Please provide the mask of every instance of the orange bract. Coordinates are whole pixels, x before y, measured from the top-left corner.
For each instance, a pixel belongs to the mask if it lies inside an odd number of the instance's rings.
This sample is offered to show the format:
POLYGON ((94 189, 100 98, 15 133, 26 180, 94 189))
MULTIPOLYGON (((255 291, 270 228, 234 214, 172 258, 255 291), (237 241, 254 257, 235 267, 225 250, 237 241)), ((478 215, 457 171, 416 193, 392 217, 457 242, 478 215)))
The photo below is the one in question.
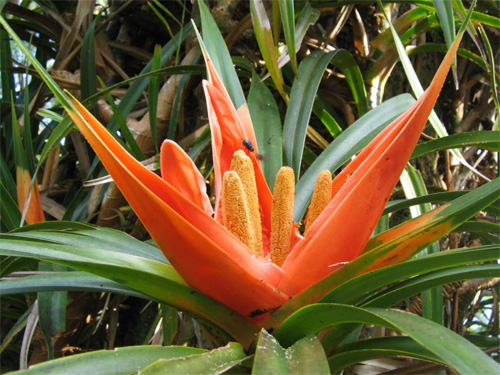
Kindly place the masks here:
MULTIPOLYGON (((26 222, 29 224, 33 224, 45 221, 45 217, 41 203, 40 195, 37 184, 35 183, 32 190, 26 213, 26 222)), ((29 172, 18 167, 16 170, 16 175, 17 197, 19 210, 22 212, 29 196, 29 190, 31 182, 31 177, 29 172)))

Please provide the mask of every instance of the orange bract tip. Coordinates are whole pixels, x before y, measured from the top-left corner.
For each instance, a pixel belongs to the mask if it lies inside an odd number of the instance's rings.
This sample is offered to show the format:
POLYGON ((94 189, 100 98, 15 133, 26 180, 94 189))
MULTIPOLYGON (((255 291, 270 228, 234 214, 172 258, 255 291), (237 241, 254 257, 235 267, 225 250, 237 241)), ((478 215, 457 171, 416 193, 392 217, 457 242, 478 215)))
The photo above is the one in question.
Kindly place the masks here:
POLYGON ((191 159, 178 144, 169 140, 165 140, 161 146, 160 159, 161 174, 163 179, 171 185, 187 198, 207 213, 207 215, 212 215, 213 211, 210 200, 206 193, 206 182, 194 163, 191 159), (186 183, 187 180, 191 183, 186 183))
POLYGON ((25 219, 28 224, 33 224, 45 221, 45 218, 37 184, 35 183, 30 195, 31 176, 28 171, 17 168, 16 173, 17 197, 19 209, 22 213, 29 198, 29 201, 26 213, 25 219))

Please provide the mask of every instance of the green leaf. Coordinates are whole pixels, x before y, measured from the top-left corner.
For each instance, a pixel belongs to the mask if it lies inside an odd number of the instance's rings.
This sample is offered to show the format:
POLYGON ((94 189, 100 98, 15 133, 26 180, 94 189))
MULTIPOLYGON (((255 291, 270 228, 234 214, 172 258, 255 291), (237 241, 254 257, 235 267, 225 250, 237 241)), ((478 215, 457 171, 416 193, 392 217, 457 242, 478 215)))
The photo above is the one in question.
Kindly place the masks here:
MULTIPOLYGON (((443 192, 435 193, 411 199, 404 199, 389 201, 386 206, 383 212, 384 215, 393 212, 410 207, 413 205, 424 203, 437 203, 448 202, 453 200, 466 194, 471 191, 452 191, 448 192, 443 192)), ((483 209, 488 212, 494 216, 500 216, 500 211, 498 202, 496 202, 491 205, 483 209)))
MULTIPOLYGON (((148 104, 149 116, 151 131, 152 136, 154 145, 157 153, 159 152, 158 148, 157 121, 157 108, 158 104, 159 84, 159 76, 150 76, 148 95, 148 104)), ((158 70, 161 66, 161 47, 158 45, 156 45, 154 51, 151 70, 154 71, 158 70)))
MULTIPOLYGON (((421 295, 422 305, 422 316, 439 324, 442 324, 443 320, 443 296, 441 288, 434 288, 427 291, 422 291, 421 295)), ((400 178, 401 184, 407 198, 414 198, 418 196, 423 196, 427 195, 427 190, 422 177, 418 171, 410 165, 407 166, 400 178)), ((431 204, 422 204, 420 205, 410 207, 410 212, 412 217, 415 218, 423 214, 432 210, 431 204)), ((424 256, 428 254, 440 252, 439 243, 434 242, 420 252, 417 256, 424 256)))
MULTIPOLYGON (((295 41, 295 45, 292 47, 295 49, 295 53, 300 49, 303 40, 310 26, 316 23, 320 15, 320 11, 311 7, 310 3, 306 2, 300 13, 295 26, 295 33, 294 37, 295 41)), ((283 51, 280 56, 278 60, 278 65, 281 69, 290 59, 291 54, 288 53, 290 46, 287 46, 283 51)), ((279 34, 279 23, 277 23, 277 27, 275 27, 274 20, 274 12, 275 8, 278 8, 279 4, 278 2, 273 2, 273 36, 275 41, 279 38, 274 35, 279 34)), ((266 80, 270 73, 267 73, 263 78, 263 80, 266 80)), ((277 11, 277 17, 280 17, 279 11, 277 11)))
POLYGON ((455 26, 453 12, 453 5, 451 1, 443 0, 433 0, 434 5, 438 16, 447 46, 449 47, 452 43, 455 36, 455 26))
MULTIPOLYGON (((408 56, 416 55, 422 53, 436 53, 434 52, 447 53, 447 47, 445 44, 433 43, 429 42, 418 46, 408 51, 408 56)), ((473 62, 483 69, 487 71, 489 67, 482 57, 475 53, 467 49, 459 48, 457 51, 457 55, 461 57, 465 58, 473 62)), ((495 76, 496 78, 498 74, 496 72, 495 76)))
POLYGON ((284 375, 289 373, 288 361, 286 355, 286 351, 271 334, 270 334, 264 329, 261 330, 257 338, 257 342, 256 346, 252 371, 252 375, 265 375, 269 374, 284 375))
POLYGON ((364 79, 354 57, 348 50, 340 49, 336 55, 332 58, 332 64, 340 69, 344 75, 350 88, 351 89, 358 113, 358 117, 363 116, 368 110, 368 104, 367 95, 364 82, 364 79))
POLYGON ((449 250, 449 251, 436 253, 372 271, 350 279, 341 284, 321 299, 321 302, 330 303, 358 304, 366 298, 368 298, 376 291, 393 283, 422 274, 442 270, 446 271, 449 268, 459 267, 468 264, 497 260, 498 254, 498 247, 493 245, 489 245, 475 248, 466 248, 449 250))
POLYGON ((66 137, 73 128, 73 124, 70 118, 67 115, 54 129, 50 134, 41 152, 38 167, 39 169, 43 161, 48 157, 50 153, 59 143, 62 138, 66 137))
POLYGON ((21 222, 21 214, 18 207, 17 203, 15 199, 5 187, 2 180, 0 183, 0 195, 2 198, 2 202, 0 205, 0 218, 2 226, 2 230, 10 231, 18 227, 21 222))
POLYGON ((34 259, 13 257, 1 257, 0 268, 0 277, 5 277, 16 271, 29 270, 36 268, 38 262, 34 259))
POLYGON ((336 350, 334 355, 328 358, 331 373, 340 373, 342 369, 361 362, 380 357, 399 356, 411 357, 439 363, 442 363, 442 360, 424 347, 413 340, 409 337, 399 336, 381 337, 363 340, 342 346, 336 350))
POLYGON ((248 106, 255 132, 259 152, 263 157, 261 164, 265 177, 269 187, 272 191, 277 174, 282 165, 282 144, 281 123, 278 108, 272 94, 266 86, 254 72, 252 79, 248 100, 248 106))
POLYGON ((0 347, 0 353, 2 353, 16 335, 25 328, 28 318, 32 311, 33 305, 31 305, 21 316, 14 324, 3 338, 2 343, 0 347))
POLYGON ((477 131, 473 132, 468 132, 456 134, 418 144, 415 149, 411 157, 412 160, 427 154, 443 150, 455 148, 461 148, 473 146, 477 146, 482 149, 488 149, 494 151, 500 151, 500 131, 477 131))
POLYGON ((342 122, 338 115, 332 107, 324 100, 320 94, 319 94, 316 99, 313 106, 313 112, 320 120, 332 136, 334 139, 341 134, 343 130, 341 126, 342 122))
POLYGON ((498 193, 500 189, 499 178, 494 180, 449 203, 418 218, 403 224, 377 236, 371 239, 364 250, 365 254, 369 253, 376 248, 378 249, 372 253, 374 257, 376 252, 378 255, 377 263, 381 262, 384 263, 387 255, 390 253, 393 255, 397 254, 397 250, 403 243, 399 241, 405 242, 404 248, 408 248, 408 239, 415 240, 419 234, 425 237, 425 241, 419 242, 419 249, 443 235, 450 232, 485 207, 494 202, 498 199, 498 193), (424 220, 423 216, 427 216, 424 220))
MULTIPOLYGON (((15 202, 17 199, 17 192, 16 183, 11 173, 10 168, 6 160, 3 155, 0 155, 0 184, 3 184, 5 189, 15 202)), ((12 161, 9 161, 9 165, 10 163, 12 161)), ((2 193, 2 197, 4 196, 2 193)))
MULTIPOLYGON (((35 170, 35 157, 33 149, 32 131, 31 126, 30 115, 30 98, 29 91, 30 85, 26 83, 23 94, 23 117, 24 121, 23 126, 23 142, 27 164, 28 170, 31 176, 35 170)), ((26 78, 28 75, 26 73, 26 78)), ((37 134, 37 131, 34 133, 37 134)))
POLYGON ((97 21, 97 17, 91 24, 85 34, 82 45, 81 54, 81 63, 80 67, 81 75, 80 85, 81 89, 81 98, 85 99, 95 94, 97 90, 97 76, 95 60, 95 48, 94 37, 95 25, 97 21))
POLYGON ((23 228, 11 233, 12 236, 42 240, 66 245, 98 248, 104 250, 133 255, 160 262, 167 263, 164 255, 158 248, 137 240, 123 232, 103 227, 96 227, 89 225, 81 226, 77 226, 72 222, 57 221, 59 222, 46 222, 37 224, 30 226, 28 232, 23 228))
POLYGON ((43 80, 54 94, 59 102, 66 108, 70 106, 63 91, 59 87, 42 65, 38 61, 31 53, 30 51, 23 42, 17 35, 10 26, 4 18, 0 14, 0 23, 5 29, 22 52, 31 63, 38 72, 43 80))
MULTIPOLYGON (((53 340, 59 331, 64 331, 66 326, 66 314, 67 292, 39 292, 37 296, 38 302, 38 308, 39 324, 46 342, 48 359, 54 359, 54 349, 53 340)), ((50 272, 63 270, 64 267, 44 262, 39 262, 39 271, 46 271, 50 272)))
POLYGON ((176 346, 167 347, 155 346, 134 346, 118 348, 113 350, 103 350, 69 356, 35 365, 26 370, 16 372, 16 374, 23 375, 33 375, 37 374, 44 375, 90 374, 96 375, 127 374, 133 374, 159 359, 183 358, 205 352, 204 350, 196 348, 176 346))
POLYGON ((159 302, 158 300, 148 295, 114 281, 93 275, 86 272, 72 271, 65 271, 18 278, 14 278, 3 281, 0 295, 5 296, 14 294, 18 294, 42 292, 69 291, 82 291, 103 292, 116 293, 159 302))
MULTIPOLYGON (((274 40, 271 28, 271 24, 268 18, 265 7, 262 0, 250 0, 250 10, 256 39, 267 68, 278 91, 284 97, 283 82, 283 78, 278 63, 278 56, 277 47, 274 40)), ((280 10, 282 10, 282 5, 280 1, 280 10)), ((282 18, 287 16, 282 14, 282 18)))
POLYGON ((481 235, 486 235, 490 242, 496 244, 500 244, 500 238, 499 240, 500 230, 500 224, 480 221, 468 221, 457 227, 455 231, 459 233, 464 232, 477 233, 481 235))
MULTIPOLYGON (((185 74, 178 78, 178 84, 173 103, 170 116, 169 124, 167 132, 167 139, 175 139, 177 134, 177 130, 179 125, 179 118, 183 107, 182 103, 185 98, 183 94, 191 76, 190 74, 185 74)), ((201 55, 201 50, 198 50, 192 60, 192 63, 196 63, 199 59, 201 55)))
POLYGON ((499 101, 497 77, 497 70, 495 69, 494 54, 491 44, 484 28, 481 24, 478 29, 482 39, 486 53, 489 65, 488 63, 487 67, 490 74, 493 98, 498 112, 500 105, 499 101))
POLYGON ((415 277, 408 281, 399 283, 376 295, 363 304, 364 306, 377 307, 384 307, 391 306, 404 300, 416 295, 420 292, 428 288, 449 283, 472 279, 485 278, 494 278, 500 273, 500 266, 497 264, 484 264, 482 265, 477 265, 454 267, 436 271, 423 275, 415 277))
POLYGON ((28 168, 28 164, 26 158, 26 156, 21 138, 20 128, 17 116, 15 109, 15 104, 13 94, 11 91, 11 110, 12 132, 13 139, 14 157, 15 164, 17 170, 25 171, 29 173, 28 168))
POLYGON ((328 170, 334 172, 353 156, 360 151, 384 128, 392 122, 392 120, 402 113, 414 103, 414 99, 409 94, 404 94, 385 101, 379 106, 372 110, 352 124, 341 134, 322 152, 301 177, 296 186, 296 195, 294 205, 294 221, 300 222, 308 206, 314 187, 317 176, 322 170, 328 170))
POLYGON ((161 307, 161 311, 163 335, 163 344, 168 345, 172 344, 177 334, 179 322, 178 315, 178 309, 172 307, 162 303, 161 307))
POLYGON ((218 374, 227 370, 238 364, 247 357, 241 345, 237 343, 229 343, 227 346, 199 354, 194 354, 179 358, 159 359, 143 369, 139 371, 139 375, 186 374, 218 374))
POLYGON ((234 104, 235 108, 237 108, 246 103, 244 94, 242 89, 227 47, 223 38, 209 10, 204 1, 198 1, 197 3, 199 7, 201 19, 203 36, 205 44, 216 70, 221 78, 234 104))
POLYGON ((325 353, 318 338, 312 335, 300 339, 287 349, 282 348, 276 339, 262 328, 258 338, 252 371, 252 375, 267 374, 291 374, 295 375, 310 374, 328 374, 330 373, 325 353))
POLYGON ((290 374, 296 375, 309 374, 330 374, 330 371, 325 353, 318 338, 313 335, 309 335, 295 342, 293 346, 287 350, 289 359, 290 374))
POLYGON ((308 335, 314 334, 327 327, 344 323, 352 323, 373 324, 406 333, 411 338, 438 357, 444 363, 463 373, 497 374, 500 368, 495 362, 479 349, 455 333, 433 322, 411 314, 400 311, 374 308, 359 308, 351 306, 335 304, 314 304, 303 308, 286 319, 276 332, 275 336, 284 346, 308 335))
POLYGON ((305 141, 307 128, 311 114, 315 96, 325 69, 330 61, 337 52, 337 50, 329 53, 316 52, 304 59, 299 66, 299 78, 295 80, 292 86, 288 107, 284 122, 283 133, 284 164, 293 168, 297 181, 300 174, 300 169, 305 141))
POLYGON ((295 21, 294 0, 279 0, 279 4, 280 12, 285 40, 290 58, 291 64, 294 72, 296 76, 298 75, 297 66, 296 52, 295 35, 295 21))
POLYGON ((14 80, 13 73, 12 75, 13 66, 11 58, 12 50, 10 44, 10 40, 6 31, 2 27, 0 30, 0 65, 2 72, 0 77, 3 96, 8 95, 8 93, 15 91, 14 80))

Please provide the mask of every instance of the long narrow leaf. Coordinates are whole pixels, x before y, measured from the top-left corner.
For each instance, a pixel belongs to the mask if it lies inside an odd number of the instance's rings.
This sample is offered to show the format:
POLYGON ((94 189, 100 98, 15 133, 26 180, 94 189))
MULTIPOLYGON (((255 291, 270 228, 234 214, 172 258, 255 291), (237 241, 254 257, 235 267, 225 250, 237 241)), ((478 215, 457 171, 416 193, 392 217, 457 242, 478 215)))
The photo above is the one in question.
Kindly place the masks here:
POLYGON ((330 61, 337 52, 324 53, 318 52, 313 54, 302 61, 299 67, 299 78, 295 80, 292 86, 288 108, 284 122, 283 133, 284 164, 293 168, 296 178, 300 175, 300 169, 306 134, 315 96, 325 69, 330 61))
POLYGON ((448 365, 463 373, 497 374, 500 368, 496 363, 479 349, 455 333, 430 321, 417 316, 399 311, 374 308, 367 308, 363 309, 345 305, 333 304, 316 304, 305 307, 288 318, 277 331, 275 335, 284 346, 310 334, 314 334, 324 328, 334 325, 351 322, 377 325, 403 332, 430 351, 448 365))
POLYGON ((278 109, 275 101, 271 93, 264 83, 260 79, 254 72, 250 89, 248 100, 248 106, 254 127, 259 151, 262 156, 261 163, 264 175, 269 187, 272 191, 277 174, 282 165, 282 144, 281 123, 278 109))
POLYGON ((94 34, 95 26, 97 19, 95 19, 91 24, 84 36, 81 53, 81 68, 80 66, 81 78, 80 83, 82 100, 87 98, 96 93, 97 89, 97 76, 95 60, 94 34))
POLYGON ((363 77, 360 69, 353 56, 349 51, 341 49, 332 59, 332 64, 340 69, 344 75, 351 90, 358 113, 358 117, 363 116, 368 110, 368 100, 363 77))
POLYGON ((414 159, 430 153, 448 149, 476 146, 482 149, 488 149, 494 151, 500 151, 500 131, 477 131, 475 132, 468 132, 456 134, 425 142, 417 145, 410 159, 414 159))
MULTIPOLYGON (((422 291, 421 295, 422 305, 422 316, 425 318, 430 319, 439 324, 442 324, 443 314, 443 298, 442 289, 438 287, 427 291, 422 291)), ((403 173, 400 179, 404 191, 407 198, 414 198, 418 196, 427 195, 427 190, 422 177, 418 171, 409 164, 403 173)), ((421 204, 421 205, 410 207, 410 212, 412 217, 415 218, 424 213, 431 211, 432 209, 431 204, 421 204)), ((435 253, 440 252, 439 243, 436 242, 431 244, 426 248, 417 255, 422 256, 435 253)))
MULTIPOLYGON (((155 149, 157 154, 159 152, 158 148, 157 121, 157 113, 159 85, 159 76, 151 76, 150 79, 148 93, 148 102, 149 116, 151 131, 152 136, 155 149)), ((161 48, 158 44, 154 50, 154 54, 152 62, 152 71, 158 70, 161 66, 161 48)))
MULTIPOLYGON (((66 315, 67 295, 67 291, 60 291, 54 292, 37 292, 39 324, 46 342, 48 359, 54 359, 54 345, 53 340, 60 331, 64 331, 66 327, 66 315)), ((59 271, 64 269, 64 267, 44 262, 39 262, 39 271, 59 271)))
POLYGON ((125 347, 112 350, 104 350, 70 356, 38 364, 27 370, 17 372, 16 374, 23 375, 44 375, 49 374, 53 375, 82 374, 88 374, 99 375, 136 373, 158 359, 163 358, 183 358, 186 356, 204 353, 203 349, 180 346, 165 347, 157 346, 134 346, 130 347, 125 347))
POLYGON ((433 272, 425 275, 419 276, 405 282, 396 285, 384 291, 365 302, 364 306, 377 307, 385 307, 393 305, 416 295, 423 290, 433 287, 437 285, 442 285, 471 279, 488 278, 494 278, 500 273, 500 267, 498 264, 486 264, 482 265, 462 266, 433 272))
POLYGON ((241 345, 237 343, 229 343, 227 346, 207 352, 174 358, 159 359, 140 371, 140 375, 180 374, 216 374, 224 372, 230 369, 241 362, 247 357, 241 345))
POLYGON ((203 35, 203 39, 211 59, 229 94, 234 105, 237 109, 241 106, 246 103, 245 97, 228 50, 223 38, 209 10, 204 1, 197 1, 199 7, 201 19, 203 35))
POLYGON ((297 66, 296 52, 295 35, 295 22, 294 0, 279 0, 280 13, 282 22, 285 39, 289 54, 292 67, 296 76, 298 75, 297 66))
POLYGON ((103 292, 116 293, 159 302, 155 298, 119 283, 111 280, 93 275, 85 272, 73 271, 67 271, 65 272, 56 272, 32 276, 3 280, 0 295, 5 296, 9 295, 39 292, 72 291, 80 291, 103 292))
POLYGON ((320 300, 321 302, 355 304, 359 303, 379 289, 396 282, 421 274, 469 264, 495 260, 498 255, 496 246, 489 245, 476 248, 466 249, 468 248, 451 250, 434 254, 404 262, 370 272, 349 280, 333 290, 320 300))
POLYGON ((410 338, 402 336, 395 336, 393 337, 381 337, 363 340, 342 346, 328 359, 331 372, 336 373, 349 366, 372 359, 382 357, 389 357, 398 356, 411 357, 439 363, 442 363, 442 360, 430 351, 410 338))
MULTIPOLYGON (((271 24, 269 20, 262 0, 250 0, 250 10, 256 38, 263 58, 266 64, 266 66, 279 93, 284 97, 283 82, 283 78, 278 65, 278 56, 276 42, 273 37, 271 28, 271 24)), ((280 3, 280 11, 283 10, 280 3)), ((283 18, 285 15, 281 14, 283 18)))
POLYGON ((443 0, 433 0, 434 5, 436 9, 437 14, 439 18, 447 46, 449 47, 452 43, 455 36, 455 24, 453 14, 453 5, 451 1, 443 0))

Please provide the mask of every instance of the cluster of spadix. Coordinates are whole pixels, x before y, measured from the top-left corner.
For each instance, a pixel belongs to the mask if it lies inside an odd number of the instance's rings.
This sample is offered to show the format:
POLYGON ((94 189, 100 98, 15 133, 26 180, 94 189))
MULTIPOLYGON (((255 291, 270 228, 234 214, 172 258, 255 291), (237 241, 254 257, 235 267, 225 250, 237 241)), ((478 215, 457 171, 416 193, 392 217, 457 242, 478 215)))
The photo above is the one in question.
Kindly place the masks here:
MULTIPOLYGON (((248 247, 250 251, 260 256, 267 256, 274 263, 279 266, 283 264, 290 251, 292 245, 292 236, 296 227, 293 221, 293 206, 295 191, 295 178, 293 170, 288 167, 282 167, 277 174, 273 194, 271 213, 271 227, 270 239, 268 248, 264 247, 262 231, 261 217, 254 168, 251 160, 243 150, 238 150, 233 155, 229 171, 224 173, 221 199, 223 223, 226 228, 248 247)), ((314 221, 328 204, 331 198, 332 186, 331 172, 325 170, 319 174, 312 197, 305 226, 306 233, 314 221)), ((296 236, 300 239, 300 235, 295 232, 296 236)))

